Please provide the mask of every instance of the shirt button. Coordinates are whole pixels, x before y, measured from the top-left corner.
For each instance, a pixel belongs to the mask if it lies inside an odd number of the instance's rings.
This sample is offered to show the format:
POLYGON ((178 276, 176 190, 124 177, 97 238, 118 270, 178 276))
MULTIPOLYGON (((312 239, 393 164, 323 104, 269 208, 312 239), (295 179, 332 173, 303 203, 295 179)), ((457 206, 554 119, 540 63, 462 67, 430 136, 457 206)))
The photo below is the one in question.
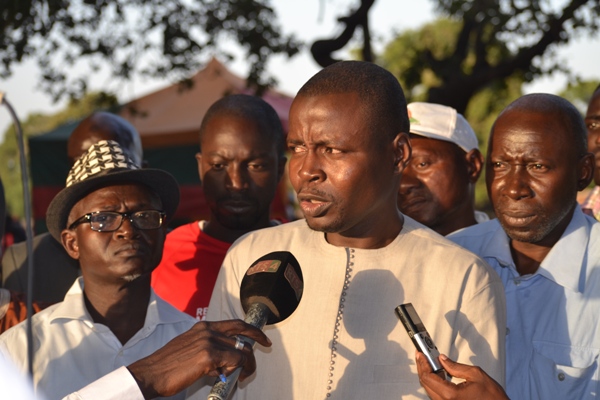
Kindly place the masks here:
POLYGON ((518 286, 521 284, 521 281, 517 279, 515 279, 514 282, 515 285, 518 286))
POLYGON ((564 381, 565 377, 565 374, 561 372, 558 375, 558 380, 560 381, 564 381))
POLYGON ((507 336, 510 332, 510 330, 507 326, 506 330, 506 334, 507 336))

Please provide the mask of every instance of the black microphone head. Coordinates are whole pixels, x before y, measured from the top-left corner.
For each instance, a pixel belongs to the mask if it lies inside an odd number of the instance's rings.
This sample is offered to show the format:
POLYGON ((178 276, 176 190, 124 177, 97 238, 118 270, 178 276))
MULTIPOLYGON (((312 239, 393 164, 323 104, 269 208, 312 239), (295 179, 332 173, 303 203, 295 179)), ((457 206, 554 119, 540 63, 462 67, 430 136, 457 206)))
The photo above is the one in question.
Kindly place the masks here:
POLYGON ((286 251, 279 251, 270 253, 256 260, 250 267, 243 278, 240 289, 240 298, 243 309, 247 313, 251 304, 258 303, 264 304, 270 311, 266 324, 276 323, 288 318, 296 309, 303 294, 303 278, 299 263, 291 253, 286 251))

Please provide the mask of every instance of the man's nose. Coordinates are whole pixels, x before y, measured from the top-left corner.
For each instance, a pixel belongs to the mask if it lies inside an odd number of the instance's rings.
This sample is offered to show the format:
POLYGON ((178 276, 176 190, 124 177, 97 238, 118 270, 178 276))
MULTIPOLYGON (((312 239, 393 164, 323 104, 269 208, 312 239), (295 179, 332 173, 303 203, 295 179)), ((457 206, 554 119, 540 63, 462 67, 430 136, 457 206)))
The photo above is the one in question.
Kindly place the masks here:
POLYGON ((503 179, 505 180, 504 189, 505 194, 512 199, 517 200, 534 196, 529 181, 529 175, 525 166, 515 166, 507 173, 503 179))
POLYGON ((140 231, 134 224, 131 219, 131 216, 123 216, 122 222, 120 226, 116 231, 117 235, 120 237, 134 237, 139 235, 140 231))
POLYGON ((248 185, 247 174, 245 174, 242 166, 234 165, 229 168, 228 173, 228 188, 232 190, 236 190, 238 191, 247 189, 248 185))
POLYGON ((323 169, 321 160, 319 156, 316 152, 312 151, 308 151, 302 158, 298 171, 298 176, 305 181, 312 182, 316 182, 324 180, 326 175, 323 169))

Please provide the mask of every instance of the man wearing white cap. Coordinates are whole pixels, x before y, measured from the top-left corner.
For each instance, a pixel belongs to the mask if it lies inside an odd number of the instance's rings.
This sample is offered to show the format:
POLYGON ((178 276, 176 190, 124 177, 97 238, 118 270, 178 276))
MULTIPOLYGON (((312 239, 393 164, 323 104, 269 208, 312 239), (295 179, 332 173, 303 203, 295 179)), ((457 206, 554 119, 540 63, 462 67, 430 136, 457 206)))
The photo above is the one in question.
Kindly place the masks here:
POLYGON ((412 146, 412 158, 403 175, 398 195, 398 206, 401 212, 434 230, 442 235, 446 235, 457 230, 489 219, 486 214, 474 210, 474 186, 482 170, 483 158, 478 148, 477 137, 465 118, 454 109, 443 105, 419 102, 414 102, 407 105, 410 122, 410 138, 412 146))

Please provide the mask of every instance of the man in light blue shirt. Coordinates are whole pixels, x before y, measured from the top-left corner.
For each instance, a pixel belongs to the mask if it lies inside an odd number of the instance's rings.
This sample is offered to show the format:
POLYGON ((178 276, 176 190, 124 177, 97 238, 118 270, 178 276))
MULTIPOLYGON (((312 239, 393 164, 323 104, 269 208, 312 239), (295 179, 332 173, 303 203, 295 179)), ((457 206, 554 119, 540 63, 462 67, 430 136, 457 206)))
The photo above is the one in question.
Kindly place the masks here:
MULTIPOLYGON (((486 164, 486 183, 497 219, 456 232, 448 237, 485 259, 499 274, 504 284, 507 304, 506 367, 506 392, 511 399, 596 399, 600 392, 598 363, 600 351, 600 224, 582 212, 576 201, 576 194, 590 183, 594 169, 594 158, 587 150, 587 132, 583 121, 577 110, 566 100, 547 94, 532 94, 518 99, 500 114, 492 129, 486 164)), ((431 383, 429 390, 438 394, 445 390, 462 390, 459 386, 452 387, 426 373, 425 386, 431 383)), ((484 374, 480 374, 471 386, 489 387, 493 382, 484 374)), ((476 368, 460 365, 472 373, 476 368)), ((475 398, 462 394, 459 398, 475 398)))

